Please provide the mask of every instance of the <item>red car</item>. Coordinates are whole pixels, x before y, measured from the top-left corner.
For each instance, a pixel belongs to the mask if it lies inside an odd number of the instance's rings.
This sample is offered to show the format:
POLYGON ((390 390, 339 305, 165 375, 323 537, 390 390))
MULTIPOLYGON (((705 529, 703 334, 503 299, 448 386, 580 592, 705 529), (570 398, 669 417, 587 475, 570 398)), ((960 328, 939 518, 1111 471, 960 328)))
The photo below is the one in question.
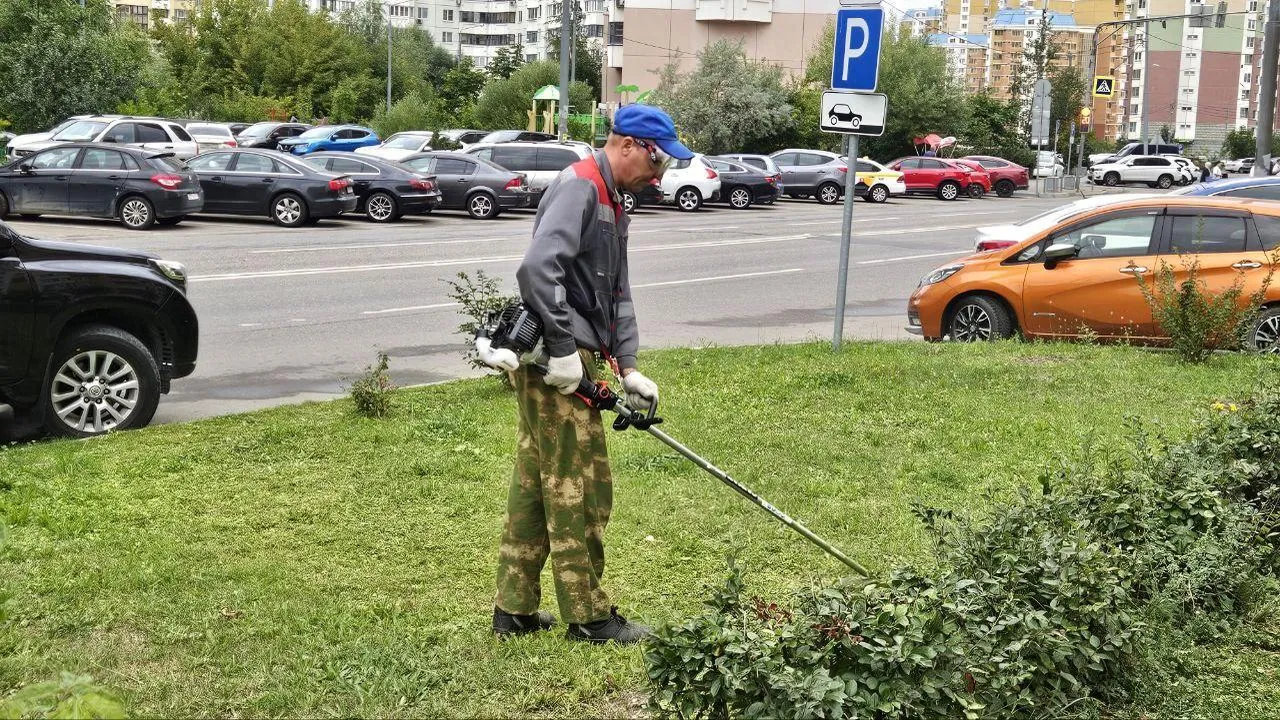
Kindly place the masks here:
POLYGON ((1007 160, 998 157, 973 155, 961 159, 977 162, 989 173, 994 184, 994 191, 1001 197, 1010 197, 1015 190, 1024 190, 1029 188, 1029 172, 1027 168, 1007 160))
POLYGON ((893 161, 887 166, 891 169, 903 173, 908 194, 934 194, 942 200, 954 200, 962 196, 973 181, 969 170, 947 159, 932 157, 905 157, 893 161))
POLYGON ((970 171, 971 182, 967 188, 970 198, 979 199, 992 190, 992 177, 978 162, 964 159, 955 159, 950 161, 961 166, 970 171))

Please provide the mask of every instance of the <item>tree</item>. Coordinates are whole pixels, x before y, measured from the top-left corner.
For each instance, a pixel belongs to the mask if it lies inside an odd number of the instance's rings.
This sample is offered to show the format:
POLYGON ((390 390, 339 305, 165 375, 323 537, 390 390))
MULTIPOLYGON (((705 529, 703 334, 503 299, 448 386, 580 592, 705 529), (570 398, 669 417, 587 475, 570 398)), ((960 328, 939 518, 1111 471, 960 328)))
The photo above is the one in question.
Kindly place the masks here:
POLYGON ((1253 157, 1256 149, 1256 137, 1254 132, 1246 128, 1242 128, 1228 132, 1221 146, 1221 155, 1225 158, 1236 158, 1253 157))
POLYGON ((475 106, 486 82, 486 75, 474 66, 470 58, 464 58, 446 73, 439 92, 440 98, 445 107, 452 110, 453 124, 459 127, 469 127, 477 124, 475 117, 475 106))
MULTIPOLYGON (((573 78, 587 83, 592 89, 593 97, 597 99, 601 98, 603 63, 604 65, 603 51, 588 40, 584 32, 585 12, 579 0, 573 0, 571 7, 571 21, 573 30, 571 55, 574 65, 572 71, 573 78)), ((560 31, 557 25, 547 30, 548 59, 556 63, 560 63, 560 31)))
POLYGON ((6 118, 16 132, 44 129, 74 114, 111 112, 121 103, 136 96, 140 81, 139 68, 154 68, 146 37, 128 22, 119 20, 105 0, 88 0, 83 8, 65 0, 23 0, 16 2, 0 2, 0 66, 5 69, 0 85, 0 118, 6 118))
POLYGON ((747 59, 740 44, 722 40, 709 46, 699 53, 697 67, 687 75, 679 73, 676 63, 671 63, 660 72, 658 86, 651 96, 651 102, 664 108, 672 115, 680 132, 701 152, 717 154, 738 150, 758 139, 782 130, 792 122, 792 107, 782 83, 782 68, 747 59))
POLYGON ((1026 166, 1032 166, 1036 158, 1029 148, 1020 128, 1021 109, 1016 100, 1000 100, 985 93, 969 97, 968 122, 959 136, 961 144, 974 154, 985 154, 998 156, 1026 166))
POLYGON ((1021 124, 1027 137, 1031 136, 1031 108, 1035 85, 1041 79, 1050 76, 1052 63, 1059 55, 1060 49, 1051 26, 1052 22, 1047 13, 1043 13, 1030 42, 1024 49, 1022 58, 1017 66, 1013 69, 1010 93, 1023 110, 1023 120, 1021 124))
POLYGON ((522 43, 518 42, 516 44, 500 48, 491 60, 487 69, 490 77, 502 80, 508 79, 525 63, 524 56, 524 48, 522 43))
POLYGON ((1051 133, 1054 124, 1058 124, 1057 148, 1066 155, 1072 124, 1077 122, 1081 111, 1085 104, 1090 88, 1080 69, 1072 66, 1055 67, 1050 70, 1051 94, 1050 111, 1051 133))
MULTIPOLYGON (((492 80, 485 85, 475 108, 475 118, 481 129, 504 129, 525 128, 529 122, 527 112, 531 109, 533 95, 541 86, 558 84, 559 65, 550 61, 527 63, 505 80, 492 80)), ((589 86, 580 81, 570 85, 570 110, 579 110, 591 107, 594 102, 589 86)))

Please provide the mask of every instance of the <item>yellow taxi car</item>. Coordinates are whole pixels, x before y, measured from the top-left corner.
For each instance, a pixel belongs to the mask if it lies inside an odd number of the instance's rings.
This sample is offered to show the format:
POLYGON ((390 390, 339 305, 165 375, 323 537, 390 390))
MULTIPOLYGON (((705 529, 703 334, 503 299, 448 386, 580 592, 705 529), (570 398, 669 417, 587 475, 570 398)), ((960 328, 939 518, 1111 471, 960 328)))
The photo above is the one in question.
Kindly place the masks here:
POLYGON ((906 189, 903 173, 891 170, 868 158, 864 157, 857 160, 855 194, 868 202, 879 203, 884 203, 893 195, 905 195, 906 189))

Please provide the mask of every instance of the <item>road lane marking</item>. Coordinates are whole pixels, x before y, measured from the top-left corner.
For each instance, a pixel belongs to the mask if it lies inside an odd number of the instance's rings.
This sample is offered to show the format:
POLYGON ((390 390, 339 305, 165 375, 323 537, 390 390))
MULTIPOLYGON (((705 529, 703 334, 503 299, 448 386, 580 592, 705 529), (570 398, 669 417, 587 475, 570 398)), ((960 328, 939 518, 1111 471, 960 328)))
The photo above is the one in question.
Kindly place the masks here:
POLYGON ((379 315, 383 314, 407 312, 454 307, 460 307, 462 304, 455 302, 441 303, 428 305, 414 306, 365 311, 361 315, 379 315))
MULTIPOLYGON (((795 227, 804 226, 835 224, 842 224, 843 219, 796 223, 787 223, 787 225, 795 227)), ((872 217, 868 218, 857 218, 853 219, 854 223, 863 222, 879 222, 899 220, 899 217, 872 217)))
POLYGON ((749 278, 803 272, 803 268, 792 268, 782 270, 766 271, 719 276, 714 276, 672 281, 659 282, 642 284, 632 286, 633 290, 638 289, 698 283, 714 281, 749 278))
POLYGON ((959 255, 972 254, 972 248, 963 250, 905 256, 890 258, 885 258, 861 261, 856 262, 857 265, 869 265, 882 264, 928 258, 959 255))
POLYGON ((628 235, 639 234, 648 234, 662 232, 696 232, 710 230, 728 230, 739 229, 741 226, 718 226, 713 224, 711 225, 706 225, 687 227, 669 228, 665 227, 661 228, 653 228, 641 230, 629 231, 628 235))
POLYGON ((527 236, 521 235, 512 236, 456 240, 432 241, 415 241, 359 244, 353 245, 315 246, 277 248, 251 251, 250 254, 272 254, 325 251, 334 250, 355 250, 400 247, 412 247, 463 244, 496 242, 504 240, 511 240, 520 239, 527 236))
MULTIPOLYGON (((354 265, 218 274, 190 277, 189 282, 194 283, 305 276, 414 269, 488 263, 513 262, 523 260, 523 254, 517 255, 495 256, 368 265, 354 265)), ((630 248, 629 254, 670 250, 691 249, 775 243, 809 239, 817 237, 808 233, 785 236, 671 244, 630 248)))

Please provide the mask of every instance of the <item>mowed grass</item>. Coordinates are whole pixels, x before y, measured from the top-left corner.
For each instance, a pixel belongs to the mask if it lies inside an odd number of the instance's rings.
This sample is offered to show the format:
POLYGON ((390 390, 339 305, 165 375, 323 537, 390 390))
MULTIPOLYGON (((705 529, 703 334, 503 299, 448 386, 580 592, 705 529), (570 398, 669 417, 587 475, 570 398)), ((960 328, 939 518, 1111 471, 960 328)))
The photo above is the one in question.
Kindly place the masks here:
MULTIPOLYGON (((0 451, 0 512, 10 537, 0 557, 0 584, 10 596, 0 634, 0 692, 68 670, 84 671, 121 696, 132 713, 143 716, 616 716, 634 712, 644 693, 644 666, 639 649, 570 645, 559 632, 500 644, 489 635, 497 545, 514 451, 515 409, 509 393, 491 378, 399 392, 390 420, 361 420, 346 401, 309 404, 75 442, 52 442, 0 451)), ((1032 482, 1055 456, 1125 441, 1133 417, 1179 435, 1215 398, 1241 396, 1276 364, 1256 357, 1220 356, 1200 368, 1179 364, 1168 355, 1130 349, 1051 345, 853 344, 835 356, 824 343, 793 346, 663 351, 644 354, 641 365, 661 384, 666 430, 878 573, 901 561, 928 562, 928 541, 910 512, 913 503, 981 511, 995 497, 1032 482)), ((606 585, 624 614, 647 623, 679 618, 697 609, 708 583, 722 579, 725 553, 736 549, 749 565, 752 591, 781 601, 796 587, 837 578, 844 567, 644 433, 610 433, 616 504, 607 537, 606 585)), ((1271 677, 1260 671, 1233 706, 1280 702, 1271 677)), ((544 576, 544 608, 556 611, 549 573, 544 576)))

